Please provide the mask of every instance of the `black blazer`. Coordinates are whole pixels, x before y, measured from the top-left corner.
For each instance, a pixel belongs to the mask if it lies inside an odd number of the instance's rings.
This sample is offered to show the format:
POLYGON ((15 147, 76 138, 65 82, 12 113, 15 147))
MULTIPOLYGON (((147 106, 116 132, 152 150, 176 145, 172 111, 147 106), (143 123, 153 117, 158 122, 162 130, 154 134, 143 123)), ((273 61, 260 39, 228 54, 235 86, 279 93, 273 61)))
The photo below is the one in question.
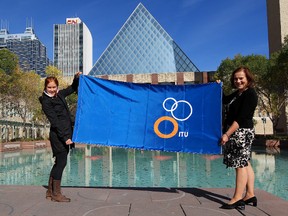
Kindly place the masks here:
POLYGON ((231 126, 234 121, 238 123, 240 128, 252 128, 254 127, 253 120, 254 113, 258 102, 258 97, 256 92, 254 88, 250 87, 241 94, 240 93, 240 96, 238 91, 236 91, 229 95, 223 97, 223 102, 226 106, 227 110, 227 119, 226 117, 227 124, 231 126))
POLYGON ((66 145, 66 141, 69 139, 72 139, 73 130, 73 126, 74 122, 72 121, 70 112, 65 98, 69 95, 78 90, 79 78, 74 78, 72 85, 71 85, 65 89, 58 91, 57 96, 51 97, 43 92, 42 96, 39 99, 42 105, 42 109, 47 117, 50 123, 50 132, 49 136, 54 157, 58 153, 65 151, 69 151, 69 145, 66 145))

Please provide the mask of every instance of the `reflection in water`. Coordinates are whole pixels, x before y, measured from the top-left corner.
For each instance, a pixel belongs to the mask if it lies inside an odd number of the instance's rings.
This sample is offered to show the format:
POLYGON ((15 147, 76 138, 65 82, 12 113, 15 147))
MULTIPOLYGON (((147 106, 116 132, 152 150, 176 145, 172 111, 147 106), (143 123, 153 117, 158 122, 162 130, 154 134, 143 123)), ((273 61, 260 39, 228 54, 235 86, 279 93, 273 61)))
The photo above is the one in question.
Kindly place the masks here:
POLYGON ((44 176, 45 180, 47 177, 47 170, 49 170, 51 166, 52 162, 51 158, 51 154, 47 154, 46 149, 37 150, 32 152, 31 151, 9 152, 0 152, 0 184, 7 185, 39 185, 43 184, 41 180, 44 176))
POLYGON ((255 172, 255 183, 256 187, 276 195, 284 199, 288 200, 288 188, 287 184, 288 178, 287 171, 288 153, 287 149, 285 150, 281 150, 281 154, 279 149, 266 149, 266 151, 260 150, 253 152, 252 156, 253 160, 253 165, 255 172))
MULTIPOLYGON (((79 145, 76 149, 71 152, 68 161, 63 177, 63 185, 70 186, 111 187, 186 187, 217 188, 234 187, 235 174, 234 169, 226 169, 222 162, 222 155, 207 155, 153 151, 143 151, 131 149, 79 145)), ((0 185, 47 185, 48 176, 53 163, 52 155, 50 149, 43 149, 39 150, 25 150, 18 152, 0 152, 0 185)), ((288 178, 285 174, 287 165, 288 156, 287 151, 276 152, 276 154, 267 154, 265 150, 255 149, 252 154, 252 162, 255 172, 256 180, 255 187, 266 191, 288 200, 288 190, 286 185, 288 178)))

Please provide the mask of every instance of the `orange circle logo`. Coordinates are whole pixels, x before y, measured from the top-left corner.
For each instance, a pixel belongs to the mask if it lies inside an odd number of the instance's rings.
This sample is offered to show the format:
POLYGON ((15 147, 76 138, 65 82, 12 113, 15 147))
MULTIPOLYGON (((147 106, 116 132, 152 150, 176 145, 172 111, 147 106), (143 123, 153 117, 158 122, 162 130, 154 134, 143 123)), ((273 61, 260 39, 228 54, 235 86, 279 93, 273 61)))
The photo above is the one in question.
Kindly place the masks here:
POLYGON ((175 136, 178 131, 178 125, 175 119, 171 117, 167 116, 163 116, 158 119, 157 120, 154 124, 154 130, 157 135, 161 138, 170 138, 174 136, 175 136), (174 128, 172 132, 168 134, 164 134, 159 131, 159 125, 162 121, 166 121, 165 120, 169 121, 173 124, 174 128))

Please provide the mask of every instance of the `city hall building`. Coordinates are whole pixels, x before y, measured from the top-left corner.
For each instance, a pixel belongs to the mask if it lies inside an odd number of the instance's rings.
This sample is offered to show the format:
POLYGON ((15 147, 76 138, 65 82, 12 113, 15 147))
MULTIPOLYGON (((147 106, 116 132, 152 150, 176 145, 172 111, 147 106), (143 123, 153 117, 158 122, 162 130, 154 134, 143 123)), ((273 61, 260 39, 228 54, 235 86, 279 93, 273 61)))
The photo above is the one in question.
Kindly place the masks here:
MULTIPOLYGON (((138 83, 166 84, 203 83, 203 75, 197 67, 182 50, 178 45, 141 3, 139 3, 135 9, 98 59, 89 73, 89 75, 106 79, 138 83)), ((208 77, 206 73, 206 78, 208 77)))

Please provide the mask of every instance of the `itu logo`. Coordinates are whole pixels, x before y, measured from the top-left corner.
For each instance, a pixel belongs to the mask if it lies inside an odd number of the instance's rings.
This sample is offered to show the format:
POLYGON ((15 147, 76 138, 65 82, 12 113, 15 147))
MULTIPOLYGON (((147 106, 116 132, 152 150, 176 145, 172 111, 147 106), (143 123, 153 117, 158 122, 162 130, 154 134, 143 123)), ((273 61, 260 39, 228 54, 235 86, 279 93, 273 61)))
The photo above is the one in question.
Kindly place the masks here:
MULTIPOLYGON (((179 129, 178 121, 182 122, 187 120, 191 117, 193 110, 192 106, 188 101, 184 100, 180 100, 178 101, 171 97, 169 97, 164 100, 162 105, 165 111, 170 112, 172 117, 168 116, 163 116, 157 119, 154 124, 154 132, 161 138, 170 138, 174 137, 177 133, 179 129), (162 133, 159 129, 159 126, 162 121, 170 121, 173 125, 173 129, 171 133, 167 134, 162 133), (190 111, 189 111, 187 116, 182 116, 181 118, 178 116, 176 116, 175 112, 178 107, 181 104, 188 107, 190 111), (170 100, 171 102, 172 100, 172 104, 170 107, 167 105, 171 104, 170 100)), ((188 132, 182 132, 184 131, 180 132, 179 133, 179 137, 183 137, 183 136, 187 137, 188 136, 188 132)))

